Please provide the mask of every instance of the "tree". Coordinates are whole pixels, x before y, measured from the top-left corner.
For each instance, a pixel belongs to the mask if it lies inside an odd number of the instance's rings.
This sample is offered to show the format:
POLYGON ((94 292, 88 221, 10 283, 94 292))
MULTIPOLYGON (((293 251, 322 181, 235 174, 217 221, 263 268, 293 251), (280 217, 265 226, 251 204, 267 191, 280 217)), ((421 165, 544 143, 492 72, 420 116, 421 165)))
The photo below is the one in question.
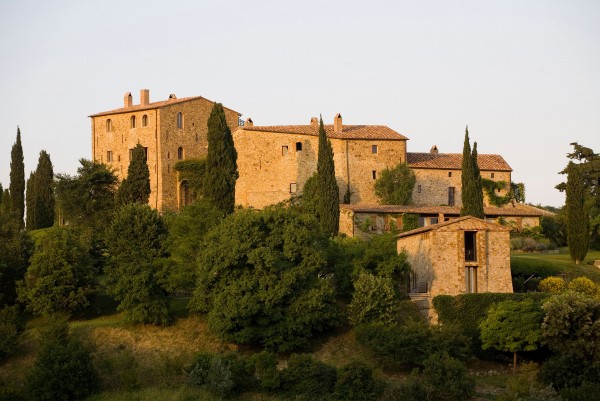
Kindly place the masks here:
POLYGON ((89 305, 89 298, 93 292, 94 274, 87 247, 80 241, 78 233, 69 228, 53 227, 37 239, 31 262, 24 279, 18 286, 19 300, 25 304, 28 310, 38 315, 47 315, 57 312, 70 313, 81 309, 89 305))
MULTIPOLYGON (((28 233, 21 229, 19 222, 12 218, 10 213, 2 213, 0 216, 0 306, 14 304, 16 297, 16 282, 23 278, 28 265, 32 247, 32 243, 28 233)), ((4 199, 7 199, 5 194, 4 199)))
POLYGON ((147 204, 151 190, 150 185, 149 171, 146 159, 147 159, 146 150, 139 143, 132 149, 132 157, 128 169, 127 177, 122 182, 118 190, 117 195, 118 203, 123 204, 134 203, 147 204))
POLYGON ((43 150, 40 153, 34 178, 35 182, 34 186, 35 202, 34 216, 35 220, 35 229, 50 227, 54 224, 55 212, 54 183, 54 175, 52 163, 49 154, 43 150))
POLYGON ((509 352, 513 352, 513 369, 516 370, 517 362, 517 355, 518 351, 532 351, 538 348, 541 340, 541 325, 543 314, 537 305, 534 304, 533 300, 530 299, 520 302, 509 300, 492 305, 488 311, 486 318, 480 323, 482 346, 483 349, 493 348, 502 351, 509 352))
POLYGON ((202 245, 204 249, 198 260, 198 280, 192 303, 193 310, 208 314, 209 327, 223 339, 241 344, 261 344, 270 349, 286 351, 304 344, 313 334, 335 326, 338 321, 339 313, 332 281, 326 274, 326 240, 314 216, 301 214, 293 208, 272 207, 261 211, 245 210, 229 216, 206 235, 202 245))
POLYGON ((316 209, 317 215, 324 232, 330 236, 334 236, 338 234, 339 228, 339 190, 335 176, 335 169, 333 157, 333 149, 330 141, 326 136, 324 125, 321 116, 319 130, 319 142, 317 168, 317 183, 316 187, 318 193, 316 209))
POLYGON ((378 277, 368 273, 360 273, 354 284, 354 291, 351 302, 348 308, 349 321, 354 325, 376 321, 392 324, 396 319, 399 310, 398 305, 398 300, 395 293, 393 284, 391 280, 387 278, 378 277))
POLYGON ((589 242, 589 211, 586 199, 586 195, 584 179, 579 166, 570 161, 567 170, 566 199, 565 203, 567 220, 567 241, 570 253, 571 259, 577 264, 584 260, 588 250, 589 242))
POLYGON ((23 151, 21 143, 21 137, 20 128, 17 126, 17 134, 16 141, 11 150, 10 177, 10 184, 9 188, 11 196, 11 210, 22 228, 24 224, 23 222, 25 206, 25 176, 23 151))
POLYGON ((109 262, 105 270, 107 274, 107 287, 119 303, 117 310, 125 312, 126 319, 135 323, 145 323, 164 324, 169 322, 169 314, 164 283, 164 265, 167 254, 164 245, 167 235, 167 229, 165 223, 156 210, 151 209, 147 204, 136 203, 123 206, 117 214, 106 232, 106 244, 109 255, 109 262))
POLYGON ((35 220, 35 198, 36 200, 35 191, 35 172, 31 172, 26 184, 26 202, 27 206, 26 215, 26 226, 28 230, 32 230, 36 229, 35 220))
POLYGON ((460 216, 472 216, 484 219, 483 206, 483 198, 481 178, 477 162, 477 145, 475 141, 472 153, 471 150, 467 126, 466 130, 463 150, 462 169, 461 181, 462 185, 462 204, 460 216))
POLYGON ((2 199, 2 203, 0 206, 0 215, 10 216, 11 212, 12 202, 11 203, 10 193, 8 188, 5 188, 3 192, 2 199))
POLYGON ((406 205, 411 202, 413 189, 416 182, 416 176, 406 163, 401 163, 392 168, 387 168, 381 171, 380 177, 375 181, 375 192, 381 204, 392 205, 406 205))
POLYGON ((233 213, 235 202, 235 183, 238 177, 237 164, 237 153, 234 146, 230 128, 228 127, 223 107, 221 103, 215 103, 211 111, 208 121, 208 132, 207 136, 208 144, 208 152, 206 162, 206 170, 203 190, 205 197, 225 215, 233 213))

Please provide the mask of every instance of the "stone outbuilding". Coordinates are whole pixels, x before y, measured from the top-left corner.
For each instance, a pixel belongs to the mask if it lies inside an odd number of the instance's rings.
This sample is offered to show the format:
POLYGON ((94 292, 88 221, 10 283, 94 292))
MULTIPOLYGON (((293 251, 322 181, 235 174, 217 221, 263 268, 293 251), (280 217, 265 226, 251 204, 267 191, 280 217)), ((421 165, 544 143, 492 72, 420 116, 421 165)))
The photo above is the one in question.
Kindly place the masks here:
POLYGON ((427 226, 403 233, 398 236, 397 247, 398 252, 406 252, 412 267, 410 290, 412 298, 420 303, 422 309, 430 308, 432 298, 438 295, 454 295, 485 292, 508 293, 513 292, 510 264, 510 228, 469 216, 465 216, 446 222, 427 226))

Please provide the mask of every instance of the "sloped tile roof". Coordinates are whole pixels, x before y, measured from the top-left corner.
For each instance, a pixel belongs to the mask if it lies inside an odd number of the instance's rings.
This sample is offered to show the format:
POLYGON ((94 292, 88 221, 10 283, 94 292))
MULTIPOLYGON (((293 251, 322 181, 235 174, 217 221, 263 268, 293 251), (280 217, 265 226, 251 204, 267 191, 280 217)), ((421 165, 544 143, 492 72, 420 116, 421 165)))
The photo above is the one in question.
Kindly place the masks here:
MULTIPOLYGON (((460 170, 462 167, 462 154, 436 153, 417 153, 409 152, 407 155, 407 162, 411 168, 449 169, 460 170)), ((504 159, 500 155, 492 154, 478 154, 478 165, 480 170, 503 171, 512 171, 512 169, 504 159)))
MULTIPOLYGON (((189 97, 177 99, 173 99, 162 101, 154 102, 144 105, 140 104, 125 108, 121 108, 102 112, 90 115, 89 117, 96 117, 116 114, 134 112, 146 110, 158 109, 163 107, 190 101, 199 99, 203 99, 209 102, 215 103, 201 96, 196 96, 194 97, 189 97)), ((228 108, 223 106, 225 110, 226 109, 235 112, 239 115, 241 115, 240 113, 228 108)))
MULTIPOLYGON (((334 139, 356 139, 389 140, 408 140, 406 137, 386 126, 378 125, 344 125, 341 133, 334 132, 334 125, 324 125, 327 137, 334 139)), ((247 131, 257 131, 296 134, 318 136, 319 125, 283 125, 279 126, 248 126, 240 127, 247 131)))
POLYGON ((396 238, 401 238, 415 235, 434 230, 459 223, 468 220, 473 220, 478 222, 486 226, 492 227, 496 230, 505 231, 510 231, 512 228, 493 223, 487 222, 472 216, 464 216, 459 218, 436 224, 434 224, 419 228, 399 234, 396 238))
MULTIPOLYGON (((456 216, 460 215, 460 207, 456 206, 433 206, 389 205, 351 204, 342 204, 339 208, 360 213, 400 213, 431 214, 433 215, 442 213, 447 216, 456 216)), ((501 207, 490 206, 484 207, 484 215, 489 216, 533 217, 553 217, 554 213, 529 205, 516 203, 514 205, 510 203, 501 207)))

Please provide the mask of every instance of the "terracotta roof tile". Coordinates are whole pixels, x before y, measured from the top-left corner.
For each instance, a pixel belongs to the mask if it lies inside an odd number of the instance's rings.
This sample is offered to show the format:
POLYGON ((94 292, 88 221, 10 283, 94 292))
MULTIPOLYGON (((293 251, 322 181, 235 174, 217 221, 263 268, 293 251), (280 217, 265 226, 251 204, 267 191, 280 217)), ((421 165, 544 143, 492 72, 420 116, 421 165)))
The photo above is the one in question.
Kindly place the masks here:
MULTIPOLYGON (((428 153, 414 153, 410 152, 406 154, 408 163, 411 168, 453 169, 458 170, 462 169, 462 154, 446 154, 440 153, 436 154, 428 153)), ((512 169, 502 157, 502 156, 494 154, 478 154, 478 165, 480 170, 507 171, 512 171, 512 169)))
MULTIPOLYGON (((339 208, 361 213, 404 213, 427 214, 443 214, 447 216, 460 216, 460 207, 454 206, 428 206, 380 205, 358 204, 342 204, 339 208)), ((489 216, 538 217, 544 216, 549 217, 555 216, 551 212, 528 205, 519 203, 513 204, 510 203, 501 207, 489 206, 484 208, 484 215, 489 216)))
MULTIPOLYGON (((147 110, 156 109, 181 103, 193 100, 203 99, 209 102, 215 103, 211 101, 200 96, 193 97, 189 97, 177 99, 173 99, 162 101, 154 102, 144 105, 140 104, 125 108, 121 108, 102 112, 90 115, 89 117, 97 117, 101 116, 117 114, 133 112, 147 110)), ((240 113, 228 108, 224 106, 223 108, 228 110, 233 111, 241 115, 240 113)))
MULTIPOLYGON (((408 140, 406 137, 386 126, 376 125, 344 125, 341 133, 334 132, 333 125, 324 125, 327 136, 334 139, 362 139, 395 140, 408 140)), ((248 126, 240 127, 247 131, 257 131, 296 134, 318 136, 318 126, 310 125, 282 125, 280 126, 248 126)))
POLYGON ((486 225, 495 227, 495 229, 502 231, 511 231, 511 228, 494 223, 487 222, 484 220, 479 219, 472 216, 464 216, 459 218, 436 224, 434 224, 419 228, 399 234, 396 238, 400 238, 414 235, 438 229, 447 226, 455 224, 463 221, 473 219, 482 223, 486 225))

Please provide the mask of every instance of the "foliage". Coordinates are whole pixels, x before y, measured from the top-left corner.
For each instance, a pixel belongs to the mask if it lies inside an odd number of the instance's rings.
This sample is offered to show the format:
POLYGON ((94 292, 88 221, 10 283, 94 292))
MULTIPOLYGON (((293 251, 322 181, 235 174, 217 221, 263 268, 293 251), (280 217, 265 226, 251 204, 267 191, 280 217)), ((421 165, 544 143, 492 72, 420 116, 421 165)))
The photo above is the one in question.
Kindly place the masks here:
POLYGON ((392 323, 395 321, 398 311, 397 299, 392 280, 388 278, 378 277, 368 273, 360 273, 354 284, 354 291, 351 302, 348 308, 348 314, 350 322, 354 325, 375 321, 387 323, 392 323))
POLYGON ((316 215, 319 202, 318 198, 319 194, 317 176, 317 171, 306 180, 303 188, 301 200, 301 207, 304 212, 316 215))
POLYGON ((373 376, 373 370, 362 362, 351 362, 338 370, 337 379, 334 390, 334 394, 333 398, 340 401, 373 401, 377 400, 381 389, 373 376))
POLYGON ((595 283, 586 277, 577 277, 569 282, 568 289, 572 291, 578 292, 585 295, 594 297, 600 295, 600 287, 595 283))
MULTIPOLYGON (((38 229, 50 227, 54 224, 55 212, 54 183, 54 175, 52 163, 49 155, 46 151, 42 150, 39 156, 37 168, 34 175, 33 194, 33 205, 34 209, 33 216, 33 226, 29 228, 29 220, 27 223, 29 229, 38 229)), ((29 191, 28 193, 28 208, 29 206, 29 191)))
POLYGON ((285 351, 302 345, 315 333, 336 326, 339 314, 332 279, 326 275, 326 240, 313 216, 298 213, 294 208, 272 207, 262 211, 244 210, 229 216, 220 224, 208 232, 202 244, 204 249, 198 260, 198 279, 192 306, 195 311, 207 312, 210 328, 224 339, 241 344, 261 344, 270 349, 285 351))
POLYGON ((518 203, 525 203, 526 199, 526 194, 525 187, 524 183, 517 183, 511 182, 510 185, 510 191, 512 199, 513 199, 518 203))
POLYGON ((191 192, 191 199, 197 199, 201 197, 203 193, 203 188, 206 172, 206 159, 187 159, 185 160, 180 160, 174 164, 174 168, 179 174, 179 181, 186 181, 191 192))
POLYGON ((572 260, 577 264, 584 260, 588 250, 589 242, 589 210, 586 200, 586 192, 584 178, 580 166, 570 162, 567 168, 566 201, 565 205, 567 220, 567 240, 572 260))
POLYGON ((455 296, 443 295, 434 297, 433 301, 433 305, 437 312, 439 321, 442 325, 453 323, 460 326, 464 335, 471 339, 472 349, 475 354, 481 355, 481 332, 479 326, 486 316, 488 310, 492 304, 508 300, 519 301, 523 301, 529 299, 533 300, 534 304, 540 305, 542 301, 548 298, 549 294, 541 293, 478 293, 474 294, 464 294, 455 296))
POLYGON ((32 248, 32 242, 27 232, 21 230, 21 225, 8 214, 2 213, 0 216, 0 307, 6 305, 11 305, 15 302, 16 296, 16 282, 23 278, 27 268, 32 248))
POLYGON ((26 182, 26 227, 29 231, 35 229, 35 198, 36 200, 35 191, 35 172, 31 172, 29 178, 26 182))
POLYGON ((318 400, 332 393, 335 387, 337 376, 336 369, 332 367, 314 359, 311 355, 303 354, 292 354, 289 359, 287 367, 281 372, 282 388, 292 397, 297 400, 318 400))
POLYGON ((475 381, 468 376, 466 367, 463 363, 445 353, 431 354, 425 361, 423 373, 425 385, 428 391, 429 399, 438 400, 469 400, 475 395, 475 381))
POLYGON ((258 385, 260 389, 268 391, 276 391, 280 388, 281 382, 281 377, 277 368, 277 358, 275 354, 263 350, 262 352, 255 354, 248 358, 247 365, 249 373, 251 374, 258 385))
POLYGON ((543 292, 550 293, 560 293, 566 290, 566 284, 565 280, 559 277, 553 276, 543 278, 538 285, 538 289, 543 292))
POLYGON ((403 221, 403 230, 404 232, 412 230, 418 228, 418 221, 419 215, 417 214, 406 213, 402 215, 403 221))
POLYGON ((43 337, 43 341, 33 369, 28 377, 27 386, 30 399, 43 401, 68 400, 79 400, 85 398, 97 388, 97 375, 92 364, 90 352, 83 344, 67 335, 67 325, 64 321, 64 329, 55 331, 53 336, 48 333, 43 337))
POLYGON ((411 202, 413 189, 416 182, 416 177, 414 172, 410 169, 406 163, 401 163, 394 167, 382 170, 379 177, 375 182, 374 188, 380 204, 391 205, 406 205, 411 202))
POLYGON ((483 198, 481 177, 477 163, 477 144, 475 141, 472 152, 468 134, 468 126, 466 129, 463 151, 462 168, 461 180, 462 184, 462 204, 460 216, 472 216, 484 219, 483 204, 483 198))
POLYGON ((566 246, 567 242, 566 235, 567 237, 566 229, 566 225, 564 213, 563 214, 562 210, 554 217, 549 217, 543 216, 540 220, 540 224, 542 228, 542 234, 553 242, 559 247, 566 246))
POLYGON ((139 142, 133 149, 131 153, 131 159, 128 168, 127 177, 122 182, 117 192, 117 199, 118 203, 123 204, 134 203, 147 204, 151 190, 150 187, 150 176, 147 161, 147 156, 146 151, 139 142))
POLYGON ((126 319, 132 322, 163 324, 169 322, 169 314, 165 291, 162 285, 164 278, 163 268, 166 255, 164 245, 167 235, 167 228, 162 218, 146 204, 130 204, 122 207, 107 230, 106 239, 110 260, 106 270, 107 276, 107 287, 119 303, 117 309, 125 312, 126 319))
POLYGON ((202 249, 202 241, 208 231, 222 220, 222 213, 205 200, 202 199, 183 208, 179 214, 166 215, 165 219, 168 227, 168 237, 166 241, 166 246, 170 255, 168 266, 167 288, 170 292, 191 293, 196 283, 196 261, 202 249))
POLYGON ((191 380, 194 384, 205 388, 211 393, 221 398, 227 398, 245 389, 248 385, 250 378, 245 366, 245 362, 238 355, 234 353, 223 355, 213 355, 206 353, 199 353, 195 358, 192 364, 188 370, 188 374, 191 380))
POLYGON ((225 215, 233 213, 235 201, 235 183, 239 175, 237 169, 237 153, 235 149, 230 129, 227 125, 226 119, 223 107, 221 103, 215 103, 211 111, 208 121, 208 132, 207 136, 208 144, 208 150, 203 187, 204 196, 225 215))
POLYGON ((18 306, 6 306, 0 309, 0 362, 7 355, 14 351, 14 348, 17 343, 19 335, 24 329, 24 321, 18 306))
POLYGON ((335 176, 335 170, 332 145, 326 134, 322 118, 320 118, 319 133, 319 140, 316 185, 318 195, 316 205, 317 217, 325 233, 332 237, 338 234, 339 228, 339 190, 335 176))
POLYGON ((37 240, 31 262, 23 281, 19 283, 18 290, 19 300, 26 304, 27 309, 36 315, 46 315, 58 312, 70 313, 79 310, 89 305, 89 297, 93 294, 94 277, 91 260, 86 246, 79 238, 79 233, 72 229, 60 227, 52 227, 37 240))
POLYGON ((562 399, 551 386, 544 387, 540 385, 527 376, 516 376, 507 380, 507 385, 505 390, 495 399, 499 401, 561 401, 562 399))
POLYGON ((539 375, 541 381, 561 391, 566 388, 577 388, 586 382, 593 383, 599 383, 600 373, 600 362, 591 360, 580 355, 575 355, 567 352, 555 355, 545 361, 540 370, 539 375))
POLYGON ((494 304, 488 309, 486 318, 480 324, 482 347, 484 349, 492 348, 502 351, 514 353, 514 367, 516 370, 517 354, 518 351, 532 351, 537 349, 541 340, 541 323, 543 316, 540 306, 535 304, 531 298, 520 302, 509 300, 494 304))
POLYGON ((562 399, 570 401, 596 401, 600 392, 600 383, 583 382, 579 387, 570 388, 566 388, 561 391, 562 399))
POLYGON ((502 196, 497 195, 496 190, 505 190, 508 184, 504 181, 495 181, 490 179, 482 178, 482 187, 488 197, 489 202, 495 206, 500 207, 508 203, 512 198, 512 193, 509 191, 506 195, 502 196))
POLYGON ((16 140, 11 149, 10 176, 10 182, 9 187, 11 207, 11 212, 18 223, 19 227, 23 227, 23 222, 25 207, 25 172, 23 152, 21 141, 21 134, 20 129, 18 126, 16 140))

